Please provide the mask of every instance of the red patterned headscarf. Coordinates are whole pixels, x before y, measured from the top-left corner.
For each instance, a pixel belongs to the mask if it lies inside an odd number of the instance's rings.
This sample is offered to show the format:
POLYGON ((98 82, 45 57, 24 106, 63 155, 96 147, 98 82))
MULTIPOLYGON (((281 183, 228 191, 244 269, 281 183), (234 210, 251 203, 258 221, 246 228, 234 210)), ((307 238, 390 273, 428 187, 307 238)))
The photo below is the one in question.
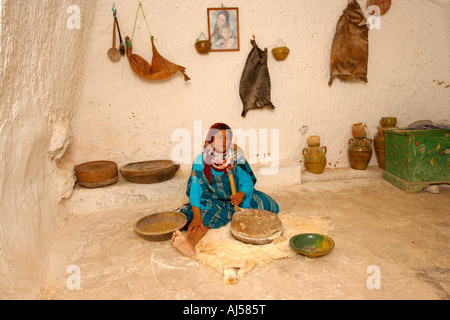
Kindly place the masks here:
POLYGON ((214 149, 213 142, 213 137, 221 130, 226 130, 228 136, 229 134, 232 142, 233 134, 231 128, 227 125, 223 123, 215 123, 209 130, 205 141, 204 150, 204 172, 207 179, 211 185, 212 177, 211 167, 213 167, 215 171, 219 171, 223 172, 223 175, 227 175, 230 170, 234 164, 234 156, 232 151, 230 150, 232 143, 230 142, 225 152, 218 151, 214 149))

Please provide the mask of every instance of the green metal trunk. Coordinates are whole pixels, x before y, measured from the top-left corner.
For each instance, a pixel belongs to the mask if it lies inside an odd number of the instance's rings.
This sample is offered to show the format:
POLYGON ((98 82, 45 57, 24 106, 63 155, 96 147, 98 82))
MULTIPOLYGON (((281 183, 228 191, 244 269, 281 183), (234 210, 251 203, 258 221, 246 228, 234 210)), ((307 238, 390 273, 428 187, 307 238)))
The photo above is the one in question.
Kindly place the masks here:
POLYGON ((417 192, 433 184, 450 183, 450 130, 443 129, 431 130, 414 130, 386 129, 385 156, 385 171, 384 178, 395 186, 409 193, 417 192))

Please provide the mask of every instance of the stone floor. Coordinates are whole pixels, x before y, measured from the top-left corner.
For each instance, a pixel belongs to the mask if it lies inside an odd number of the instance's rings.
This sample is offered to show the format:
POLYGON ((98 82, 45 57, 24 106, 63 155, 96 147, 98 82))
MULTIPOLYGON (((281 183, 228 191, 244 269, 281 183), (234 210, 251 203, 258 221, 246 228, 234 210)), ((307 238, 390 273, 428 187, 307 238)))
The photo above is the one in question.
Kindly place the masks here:
POLYGON ((310 260, 298 254, 295 258, 276 260, 265 266, 257 266, 234 285, 223 284, 223 275, 179 254, 169 242, 148 242, 138 237, 133 230, 134 221, 146 214, 173 209, 185 199, 162 200, 143 206, 118 209, 81 215, 72 215, 58 231, 51 253, 48 277, 42 299, 278 299, 450 299, 450 244, 449 237, 450 189, 442 189, 438 195, 424 192, 409 195, 380 178, 363 179, 310 182, 265 191, 273 196, 278 202, 282 211, 295 213, 301 216, 321 216, 330 218, 334 228, 330 234, 337 246, 329 255, 310 260), (79 283, 74 281, 76 274, 80 274, 79 283), (78 284, 80 289, 72 288, 78 284))

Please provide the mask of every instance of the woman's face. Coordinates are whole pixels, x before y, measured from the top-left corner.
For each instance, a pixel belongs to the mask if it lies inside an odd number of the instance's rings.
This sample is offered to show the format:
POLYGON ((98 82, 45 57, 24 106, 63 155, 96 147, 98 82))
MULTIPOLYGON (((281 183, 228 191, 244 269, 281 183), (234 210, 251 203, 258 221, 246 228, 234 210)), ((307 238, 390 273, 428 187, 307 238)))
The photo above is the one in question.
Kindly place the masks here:
POLYGON ((228 130, 220 130, 219 132, 214 135, 214 139, 213 143, 214 149, 220 152, 224 153, 231 142, 231 134, 226 131, 228 130))
POLYGON ((217 24, 219 28, 223 28, 225 25, 227 21, 227 20, 224 14, 220 14, 217 19, 217 24))

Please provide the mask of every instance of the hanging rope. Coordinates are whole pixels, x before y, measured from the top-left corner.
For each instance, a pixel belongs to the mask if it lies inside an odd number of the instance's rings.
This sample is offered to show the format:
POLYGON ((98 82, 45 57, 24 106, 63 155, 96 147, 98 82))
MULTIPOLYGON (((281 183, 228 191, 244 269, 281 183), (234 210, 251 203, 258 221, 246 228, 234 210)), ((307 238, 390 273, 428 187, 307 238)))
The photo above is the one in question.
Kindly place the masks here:
POLYGON ((202 32, 198 38, 197 37, 196 41, 200 40, 200 39, 203 34, 204 39, 207 40, 208 40, 208 39, 203 32, 202 32))
POLYGON ((135 31, 137 21, 139 12, 139 9, 141 9, 142 14, 144 18, 145 24, 146 22, 147 29, 149 33, 151 41, 153 38, 153 37, 150 31, 145 14, 145 13, 143 9, 142 4, 140 1, 137 10, 135 21, 133 29, 132 37, 131 38, 131 42, 133 42, 133 39, 135 31))
POLYGON ((287 47, 285 43, 281 40, 281 37, 276 44, 275 47, 278 47, 278 44, 281 42, 284 47, 287 47))
POLYGON ((131 40, 127 35, 125 39, 127 50, 127 56, 132 70, 142 78, 150 80, 158 80, 167 79, 177 72, 181 72, 183 75, 186 82, 191 79, 185 74, 185 68, 179 65, 175 64, 161 56, 158 52, 154 44, 154 38, 151 34, 141 2, 139 2, 131 40), (151 64, 139 55, 132 53, 133 47, 133 40, 139 11, 140 9, 146 23, 148 32, 149 32, 153 55, 151 64))

